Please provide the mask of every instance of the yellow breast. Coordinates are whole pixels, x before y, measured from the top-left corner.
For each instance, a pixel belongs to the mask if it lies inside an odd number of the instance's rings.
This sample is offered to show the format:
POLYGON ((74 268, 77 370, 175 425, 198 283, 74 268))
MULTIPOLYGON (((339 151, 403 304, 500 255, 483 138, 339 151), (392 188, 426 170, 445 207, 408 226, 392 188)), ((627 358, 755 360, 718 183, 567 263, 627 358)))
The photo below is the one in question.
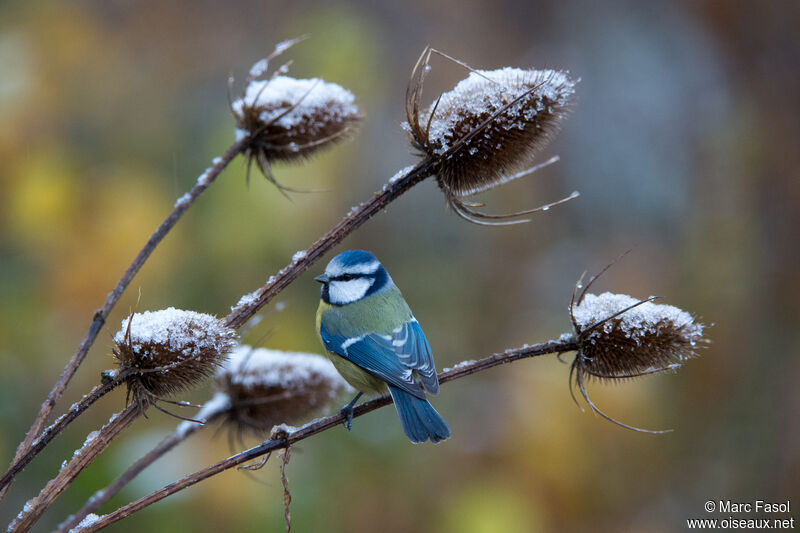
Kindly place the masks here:
MULTIPOLYGON (((373 376, 361 368, 339 355, 325 349, 326 356, 330 359, 341 376, 353 387, 360 392, 370 395, 373 394, 382 394, 388 392, 385 382, 373 376)), ((334 307, 321 300, 316 315, 316 332, 322 343, 320 333, 322 316, 325 311, 334 307)))

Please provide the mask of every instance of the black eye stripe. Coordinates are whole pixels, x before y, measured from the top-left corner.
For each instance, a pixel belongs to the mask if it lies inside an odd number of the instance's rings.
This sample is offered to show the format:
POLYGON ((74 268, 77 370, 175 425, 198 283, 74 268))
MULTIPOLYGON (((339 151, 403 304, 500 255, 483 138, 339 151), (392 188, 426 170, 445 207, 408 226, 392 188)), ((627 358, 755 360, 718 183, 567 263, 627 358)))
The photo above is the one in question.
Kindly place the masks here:
POLYGON ((366 277, 366 275, 360 274, 341 274, 341 275, 331 278, 332 281, 349 281, 355 279, 366 277))

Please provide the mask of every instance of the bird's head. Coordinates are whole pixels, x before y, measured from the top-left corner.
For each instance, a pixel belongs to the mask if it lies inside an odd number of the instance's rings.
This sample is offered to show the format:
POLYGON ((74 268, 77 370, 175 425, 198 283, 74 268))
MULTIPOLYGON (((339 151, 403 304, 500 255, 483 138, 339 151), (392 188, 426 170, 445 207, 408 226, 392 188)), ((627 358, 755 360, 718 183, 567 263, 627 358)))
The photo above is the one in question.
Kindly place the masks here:
POLYGON ((332 305, 341 306, 356 302, 370 295, 391 287, 393 283, 388 273, 372 253, 360 250, 349 250, 338 255, 330 261, 323 274, 314 279, 322 283, 321 296, 323 301, 332 305))

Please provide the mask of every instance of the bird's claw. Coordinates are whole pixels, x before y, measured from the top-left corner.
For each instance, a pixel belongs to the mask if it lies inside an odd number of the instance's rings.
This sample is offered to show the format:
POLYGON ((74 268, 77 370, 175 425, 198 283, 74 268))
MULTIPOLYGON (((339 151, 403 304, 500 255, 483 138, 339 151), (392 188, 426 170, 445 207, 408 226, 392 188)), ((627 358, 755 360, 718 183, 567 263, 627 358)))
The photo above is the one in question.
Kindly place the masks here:
POLYGON ((343 423, 344 426, 349 432, 352 428, 352 424, 354 407, 352 405, 348 405, 341 409, 339 412, 345 416, 345 420, 343 423))
POLYGON ((355 405, 359 399, 363 395, 360 391, 353 399, 353 400, 343 407, 339 412, 345 417, 344 426, 349 432, 352 428, 353 413, 355 405))

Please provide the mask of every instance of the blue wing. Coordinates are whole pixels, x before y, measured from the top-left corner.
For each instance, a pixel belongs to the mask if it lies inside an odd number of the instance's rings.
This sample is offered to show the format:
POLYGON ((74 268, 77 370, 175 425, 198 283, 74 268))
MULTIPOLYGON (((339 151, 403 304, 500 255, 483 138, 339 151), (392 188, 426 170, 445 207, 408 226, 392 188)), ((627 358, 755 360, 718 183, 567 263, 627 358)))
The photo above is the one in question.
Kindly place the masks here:
POLYGON ((404 366, 417 371, 426 391, 433 395, 439 394, 439 385, 431 348, 419 323, 414 317, 393 331, 392 345, 398 357, 404 366))
POLYGON ((438 393, 438 382, 429 345, 417 321, 413 318, 394 330, 392 335, 371 334, 354 337, 347 337, 331 334, 322 322, 320 334, 326 349, 341 356, 391 385, 420 398, 425 398, 422 388, 412 373, 416 370, 425 389, 433 394, 438 393))

